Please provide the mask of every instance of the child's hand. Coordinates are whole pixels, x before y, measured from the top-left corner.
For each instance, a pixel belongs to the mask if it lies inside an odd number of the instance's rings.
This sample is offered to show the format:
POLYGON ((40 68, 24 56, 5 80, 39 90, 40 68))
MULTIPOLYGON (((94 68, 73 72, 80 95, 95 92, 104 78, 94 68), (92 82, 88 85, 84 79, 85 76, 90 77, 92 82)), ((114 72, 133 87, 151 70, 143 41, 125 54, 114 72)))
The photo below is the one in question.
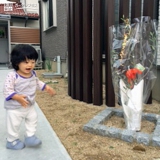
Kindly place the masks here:
POLYGON ((27 107, 29 103, 26 99, 26 96, 24 95, 20 95, 16 94, 11 98, 19 102, 23 107, 27 107))
POLYGON ((52 96, 53 96, 57 93, 52 89, 54 88, 49 87, 51 86, 46 85, 45 87, 45 91, 48 93, 52 96))

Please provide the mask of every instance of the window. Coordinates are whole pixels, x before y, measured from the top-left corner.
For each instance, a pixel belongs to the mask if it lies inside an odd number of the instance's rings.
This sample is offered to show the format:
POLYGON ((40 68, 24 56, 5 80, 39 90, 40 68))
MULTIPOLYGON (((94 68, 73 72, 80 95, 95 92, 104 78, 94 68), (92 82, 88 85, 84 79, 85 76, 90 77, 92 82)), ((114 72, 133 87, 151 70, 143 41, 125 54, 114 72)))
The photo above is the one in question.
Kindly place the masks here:
POLYGON ((42 2, 43 8, 43 29, 44 31, 52 27, 56 27, 57 26, 57 22, 56 7, 56 0, 43 0, 43 4, 42 2))

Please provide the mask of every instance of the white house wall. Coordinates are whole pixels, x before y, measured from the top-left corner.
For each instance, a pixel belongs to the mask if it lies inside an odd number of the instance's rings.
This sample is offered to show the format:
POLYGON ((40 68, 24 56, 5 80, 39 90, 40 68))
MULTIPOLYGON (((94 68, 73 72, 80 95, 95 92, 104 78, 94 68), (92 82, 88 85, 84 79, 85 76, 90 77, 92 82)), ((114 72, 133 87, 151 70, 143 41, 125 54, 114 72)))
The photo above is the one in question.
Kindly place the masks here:
MULTIPOLYGON (((38 28, 39 28, 39 20, 27 20, 26 27, 38 28)), ((25 19, 14 19, 14 21, 12 21, 12 26, 14 26, 25 27, 25 19)))

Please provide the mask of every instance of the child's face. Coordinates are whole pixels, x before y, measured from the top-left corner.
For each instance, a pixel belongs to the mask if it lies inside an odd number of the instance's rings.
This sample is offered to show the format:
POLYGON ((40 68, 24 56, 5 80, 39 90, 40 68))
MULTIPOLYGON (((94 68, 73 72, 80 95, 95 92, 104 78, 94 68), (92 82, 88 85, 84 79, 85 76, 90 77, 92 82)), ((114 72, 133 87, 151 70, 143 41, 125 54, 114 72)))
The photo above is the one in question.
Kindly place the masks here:
POLYGON ((19 70, 17 71, 20 75, 25 76, 30 76, 31 75, 31 71, 34 69, 36 62, 35 60, 26 59, 26 61, 20 62, 18 66, 19 68, 19 70))

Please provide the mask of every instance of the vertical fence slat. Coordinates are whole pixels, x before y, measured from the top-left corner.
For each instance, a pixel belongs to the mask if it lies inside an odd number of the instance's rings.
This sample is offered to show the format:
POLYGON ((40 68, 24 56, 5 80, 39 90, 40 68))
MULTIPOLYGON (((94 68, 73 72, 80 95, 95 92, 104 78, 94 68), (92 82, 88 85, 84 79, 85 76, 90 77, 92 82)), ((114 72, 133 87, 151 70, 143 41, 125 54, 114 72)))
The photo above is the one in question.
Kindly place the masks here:
POLYGON ((132 10, 131 8, 131 20, 133 20, 133 19, 141 16, 141 0, 133 0, 131 6, 132 10))
POLYGON ((129 18, 129 0, 120 0, 120 4, 119 13, 119 22, 122 23, 122 22, 121 18, 123 17, 123 14, 125 18, 129 18))
POLYGON ((70 18, 69 16, 70 29, 70 33, 69 37, 70 35, 69 41, 70 39, 70 51, 68 59, 69 67, 69 73, 70 71, 69 78, 69 84, 70 90, 69 88, 70 92, 69 93, 72 98, 74 99, 75 97, 75 77, 74 79, 75 73, 75 32, 74 27, 75 29, 74 17, 75 13, 73 12, 75 11, 74 0, 69 0, 69 14, 70 18))
POLYGON ((71 51, 71 5, 70 7, 71 3, 70 1, 72 0, 68 0, 68 4, 67 7, 68 5, 67 20, 67 31, 68 37, 67 38, 68 52, 68 95, 71 96, 71 53, 70 55, 71 51))
MULTIPOLYGON (((154 0, 144 0, 143 9, 144 7, 143 12, 143 16, 150 16, 151 18, 152 20, 154 16, 154 10, 153 12, 154 4, 154 0)), ((152 104, 152 93, 151 91, 149 98, 147 102, 147 104, 152 104)))
POLYGON ((153 15, 154 13, 153 19, 157 19, 158 21, 159 11, 159 0, 154 0, 154 11, 153 15))
POLYGON ((88 103, 92 103, 92 0, 83 0, 83 67, 82 65, 83 69, 83 101, 88 103))
POLYGON ((105 0, 105 15, 104 22, 105 20, 104 24, 106 29, 105 38, 104 37, 105 41, 105 48, 106 60, 106 64, 105 68, 106 68, 105 74, 106 86, 106 105, 110 107, 116 106, 115 105, 115 97, 112 81, 111 69, 110 62, 110 48, 109 43, 110 45, 109 40, 109 27, 113 25, 115 22, 115 13, 114 15, 115 2, 112 0, 105 0))
MULTIPOLYGON (((110 107, 115 106, 115 97, 112 82, 110 63, 109 35, 109 27, 114 24, 115 20, 115 0, 68 0, 69 7, 68 18, 68 52, 68 81, 68 93, 72 98, 85 101, 85 102, 90 103, 92 102, 92 83, 93 85, 93 105, 101 105, 103 101, 102 98, 102 56, 103 48, 105 48, 106 66, 105 74, 106 82, 106 105, 110 107), (102 15, 103 11, 103 6, 105 9, 105 15, 102 15), (103 29, 103 24, 105 28, 104 33, 102 33, 103 29), (92 31, 92 19, 93 21, 93 34, 92 31), (94 2, 94 7, 92 6, 92 2, 94 2), (92 18, 91 11, 93 14, 93 20, 92 18), (105 1, 105 5, 101 4, 105 1), (93 57, 93 65, 92 62, 92 55, 93 57), (103 38, 102 34, 105 35, 103 38), (91 45, 93 41, 93 46, 91 45)), ((144 0, 143 9, 143 15, 158 19, 159 0, 144 0)), ((123 22, 121 20, 123 14, 126 18, 130 16, 129 10, 129 0, 119 0, 120 4, 119 13, 119 23, 123 22)), ((141 16, 141 0, 132 0, 131 9, 131 19, 141 16)), ((153 99, 151 94, 149 101, 153 99)))
POLYGON ((143 16, 150 16, 153 20, 154 14, 154 10, 153 12, 154 6, 154 0, 144 0, 143 11, 143 16))
POLYGON ((93 65, 93 83, 94 87, 93 92, 93 104, 96 105, 101 105, 102 103, 102 28, 102 0, 94 0, 94 21, 93 38, 93 58, 94 56, 93 65))
MULTIPOLYGON (((144 2, 143 9, 144 7, 143 12, 143 16, 150 16, 152 19, 154 16, 154 12, 153 11, 154 5, 154 1, 152 0, 153 1, 149 0, 144 0, 144 2), (149 6, 151 7, 148 7, 149 6)), ((152 104, 152 93, 151 91, 149 98, 147 102, 147 104, 152 104)))
POLYGON ((75 99, 77 99, 81 101, 82 100, 83 100, 83 70, 82 71, 83 67, 82 69, 83 63, 83 33, 82 26, 83 28, 82 19, 82 3, 83 1, 78 0, 74 0, 75 6, 75 77, 76 87, 75 85, 76 90, 75 92, 76 96, 75 99))

